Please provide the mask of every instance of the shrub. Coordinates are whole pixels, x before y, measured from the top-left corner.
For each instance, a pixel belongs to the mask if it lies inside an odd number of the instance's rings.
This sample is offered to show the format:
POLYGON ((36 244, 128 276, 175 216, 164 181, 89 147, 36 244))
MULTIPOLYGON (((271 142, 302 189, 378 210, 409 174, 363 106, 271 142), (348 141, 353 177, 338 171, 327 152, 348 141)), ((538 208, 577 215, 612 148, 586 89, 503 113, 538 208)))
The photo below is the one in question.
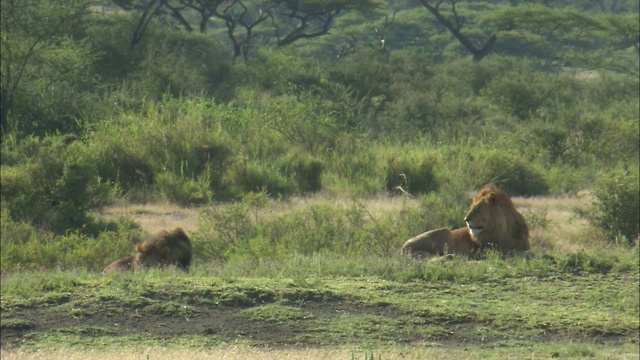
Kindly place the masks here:
POLYGON ((290 153, 288 158, 285 160, 286 164, 282 166, 283 173, 288 173, 293 178, 297 185, 297 190, 302 193, 307 192, 319 192, 322 188, 322 174, 324 170, 324 165, 322 161, 310 155, 301 154, 298 150, 290 153))
POLYGON ((280 170, 273 166, 264 165, 256 161, 239 161, 231 166, 227 175, 227 181, 231 187, 236 188, 236 193, 265 191, 273 196, 284 195, 291 195, 295 190, 295 185, 289 178, 282 174, 280 170))
POLYGON ((462 191, 457 189, 449 189, 441 192, 429 194, 420 198, 420 204, 422 224, 421 231, 433 230, 438 228, 445 227, 452 229, 458 228, 464 226, 463 219, 471 199, 462 191))
POLYGON ((640 200, 637 168, 635 174, 630 174, 629 172, 617 171, 611 174, 604 175, 599 178, 593 191, 595 197, 595 201, 588 209, 577 209, 578 215, 583 217, 590 221, 593 225, 603 230, 612 239, 617 238, 621 238, 629 244, 634 244, 637 240, 640 233, 640 200))
POLYGON ((39 230, 23 221, 15 221, 9 216, 9 212, 3 209, 0 226, 2 234, 1 241, 2 249, 0 262, 2 271, 15 270, 28 270, 60 268, 64 269, 81 268, 92 270, 99 270, 119 257, 133 254, 134 245, 140 239, 140 228, 131 221, 120 221, 114 230, 104 231, 96 238, 84 235, 78 232, 73 232, 66 235, 57 236, 53 233, 39 230))
POLYGON ((76 33, 84 26, 84 20, 92 1, 56 2, 38 0, 32 1, 28 5, 3 2, 2 9, 3 35, 2 42, 1 61, 3 65, 1 83, 3 115, 8 115, 7 119, 3 118, 3 130, 24 134, 78 133, 82 130, 83 120, 97 118, 109 108, 98 94, 100 85, 98 76, 94 76, 98 53, 91 48, 86 40, 75 38, 76 33))
POLYGON ((433 168, 434 167, 435 157, 429 156, 422 159, 414 157, 410 158, 404 157, 392 157, 388 159, 386 168, 385 187, 387 191, 393 191, 397 186, 401 186, 404 190, 414 195, 427 193, 438 190, 438 186, 433 168))
POLYGON ((89 211, 94 208, 98 208, 110 202, 112 196, 110 187, 102 182, 98 174, 93 154, 82 142, 75 142, 67 146, 64 137, 55 136, 42 139, 34 138, 25 142, 27 152, 31 153, 30 162, 15 166, 3 166, 1 181, 1 194, 3 202, 14 220, 27 222, 61 234, 69 230, 83 229, 88 232, 97 231, 96 224, 89 211))
POLYGON ((491 150, 484 153, 472 154, 470 157, 471 162, 468 166, 468 170, 472 175, 476 181, 476 186, 482 186, 488 183, 495 183, 512 196, 528 196, 545 194, 549 188, 543 176, 526 160, 516 155, 508 153, 502 150, 491 150))
POLYGON ((207 203, 211 201, 213 197, 213 193, 210 188, 210 183, 206 176, 200 176, 195 179, 178 176, 168 172, 159 174, 156 178, 156 184, 161 195, 170 202, 180 205, 185 206, 207 203))

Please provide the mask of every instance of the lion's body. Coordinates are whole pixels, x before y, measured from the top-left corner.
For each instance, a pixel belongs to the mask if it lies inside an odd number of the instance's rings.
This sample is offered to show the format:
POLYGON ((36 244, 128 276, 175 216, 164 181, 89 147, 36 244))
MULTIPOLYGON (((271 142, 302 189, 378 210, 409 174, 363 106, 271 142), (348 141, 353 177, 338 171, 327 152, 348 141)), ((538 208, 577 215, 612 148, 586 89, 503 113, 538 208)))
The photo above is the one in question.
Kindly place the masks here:
POLYGON ((525 219, 515 208, 509 196, 503 191, 492 185, 487 185, 479 191, 474 198, 471 206, 465 217, 467 227, 454 230, 440 229, 428 231, 406 241, 401 249, 402 253, 421 254, 426 253, 435 255, 454 254, 462 254, 469 255, 477 251, 488 249, 495 249, 505 254, 522 253, 530 257, 529 231, 525 219))
POLYGON ((452 231, 445 228, 428 231, 406 241, 403 245, 401 251, 403 253, 410 253, 414 255, 430 254, 434 255, 457 254, 470 254, 478 248, 477 244, 471 237, 468 230, 465 228, 457 229, 452 231))
POLYGON ((136 246, 136 255, 133 264, 133 268, 137 270, 144 267, 159 267, 174 266, 183 270, 188 271, 191 263, 192 253, 191 243, 188 237, 182 228, 177 228, 171 232, 163 231, 154 236, 143 243, 136 246))
POLYGON ((103 275, 107 275, 112 273, 128 271, 132 269, 132 264, 134 260, 134 256, 126 256, 112 263, 105 268, 102 272, 103 275))

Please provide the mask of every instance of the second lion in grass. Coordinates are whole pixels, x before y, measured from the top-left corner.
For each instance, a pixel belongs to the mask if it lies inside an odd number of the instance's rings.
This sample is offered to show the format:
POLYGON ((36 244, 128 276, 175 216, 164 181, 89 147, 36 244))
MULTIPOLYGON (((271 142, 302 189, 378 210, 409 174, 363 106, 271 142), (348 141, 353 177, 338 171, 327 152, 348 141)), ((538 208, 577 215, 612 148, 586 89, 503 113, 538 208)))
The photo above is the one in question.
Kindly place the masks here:
POLYGON ((192 258, 192 248, 190 240, 182 228, 177 228, 170 232, 166 231, 162 231, 144 242, 136 246, 136 254, 132 266, 134 270, 145 268, 174 266, 185 271, 189 271, 192 258))

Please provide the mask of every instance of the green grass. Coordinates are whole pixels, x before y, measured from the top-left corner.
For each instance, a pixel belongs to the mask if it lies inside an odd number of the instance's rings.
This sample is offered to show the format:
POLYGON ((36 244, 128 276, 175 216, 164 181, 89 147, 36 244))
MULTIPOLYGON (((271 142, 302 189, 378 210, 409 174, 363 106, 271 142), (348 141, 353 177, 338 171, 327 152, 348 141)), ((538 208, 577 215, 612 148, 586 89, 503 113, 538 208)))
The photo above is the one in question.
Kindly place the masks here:
POLYGON ((198 264, 189 275, 165 269, 104 277, 84 272, 4 273, 2 281, 2 318, 3 346, 29 351, 48 349, 115 349, 119 347, 159 346, 185 350, 206 347, 222 348, 233 343, 251 347, 278 346, 295 349, 301 346, 369 349, 383 358, 400 348, 428 351, 445 347, 473 358, 531 357, 599 358, 608 352, 621 359, 637 351, 640 308, 638 289, 639 276, 637 251, 616 252, 614 248, 609 254, 582 254, 583 260, 571 263, 571 256, 558 254, 530 260, 492 256, 479 261, 456 258, 452 260, 418 261, 402 258, 338 259, 318 256, 307 258, 297 256, 281 262, 255 263, 242 270, 233 266, 223 270, 214 264, 198 264), (362 261, 362 268, 340 275, 339 271, 362 261), (607 259, 611 266, 584 265, 596 262, 607 259))

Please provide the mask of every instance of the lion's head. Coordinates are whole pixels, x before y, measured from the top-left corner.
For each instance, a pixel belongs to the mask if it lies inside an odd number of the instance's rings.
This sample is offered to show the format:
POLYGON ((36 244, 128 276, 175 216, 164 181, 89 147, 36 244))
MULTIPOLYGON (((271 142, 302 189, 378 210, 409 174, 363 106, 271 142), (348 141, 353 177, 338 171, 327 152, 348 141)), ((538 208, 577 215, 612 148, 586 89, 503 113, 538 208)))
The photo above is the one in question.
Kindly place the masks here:
POLYGON ((178 228, 170 232, 162 231, 153 237, 144 242, 136 246, 136 254, 133 263, 133 269, 139 269, 145 267, 175 266, 188 272, 190 266, 192 255, 192 249, 190 240, 182 228, 178 228))
POLYGON ((480 244, 481 248, 494 248, 504 253, 526 251, 530 250, 529 237, 529 230, 524 218, 515 208, 509 196, 505 192, 490 184, 481 189, 474 198, 471 206, 465 217, 470 236, 480 244))

